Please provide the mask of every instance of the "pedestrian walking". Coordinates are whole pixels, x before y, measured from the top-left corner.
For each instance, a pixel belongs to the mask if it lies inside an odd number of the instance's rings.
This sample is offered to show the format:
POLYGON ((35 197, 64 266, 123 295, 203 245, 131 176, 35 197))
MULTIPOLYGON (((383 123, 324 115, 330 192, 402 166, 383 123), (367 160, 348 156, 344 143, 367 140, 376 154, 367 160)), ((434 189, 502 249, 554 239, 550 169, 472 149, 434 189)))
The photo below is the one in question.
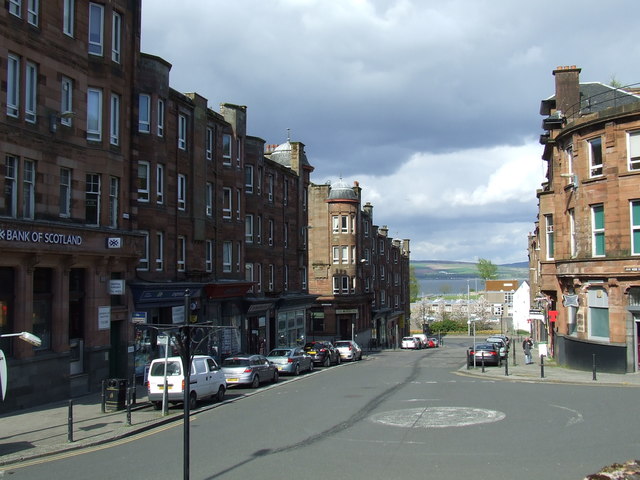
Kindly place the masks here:
POLYGON ((533 343, 530 337, 526 337, 524 341, 523 342, 523 347, 525 359, 525 363, 527 364, 531 364, 533 363, 531 350, 533 346, 533 343))

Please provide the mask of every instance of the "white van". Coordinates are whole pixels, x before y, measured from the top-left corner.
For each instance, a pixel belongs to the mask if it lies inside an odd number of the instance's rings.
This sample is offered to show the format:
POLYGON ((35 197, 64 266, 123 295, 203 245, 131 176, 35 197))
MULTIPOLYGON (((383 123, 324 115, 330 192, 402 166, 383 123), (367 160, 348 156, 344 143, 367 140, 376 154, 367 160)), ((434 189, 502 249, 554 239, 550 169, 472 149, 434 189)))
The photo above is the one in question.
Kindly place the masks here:
MULTIPOLYGON (((190 408, 195 408, 199 400, 206 398, 214 398, 219 401, 223 400, 227 387, 225 377, 220 368, 211 356, 198 355, 193 358, 191 365, 189 402, 190 408)), ((166 367, 168 399, 170 403, 181 403, 184 399, 184 376, 182 368, 182 358, 177 356, 168 358, 166 367)), ((150 365, 147 384, 149 401, 159 410, 162 406, 164 384, 165 358, 159 358, 152 361, 150 365)))
POLYGON ((412 336, 417 339, 420 342, 421 346, 420 348, 428 348, 429 344, 429 341, 426 335, 424 334, 413 334, 412 336))

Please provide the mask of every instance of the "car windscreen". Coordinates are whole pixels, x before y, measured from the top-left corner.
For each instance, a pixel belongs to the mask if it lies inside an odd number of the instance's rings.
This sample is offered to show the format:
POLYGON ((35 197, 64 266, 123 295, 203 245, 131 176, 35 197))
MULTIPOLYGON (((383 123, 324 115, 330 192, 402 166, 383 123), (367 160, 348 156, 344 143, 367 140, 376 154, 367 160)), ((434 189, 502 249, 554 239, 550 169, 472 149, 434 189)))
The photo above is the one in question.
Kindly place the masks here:
POLYGON ((348 342, 339 342, 341 341, 335 343, 336 348, 337 347, 349 347, 350 345, 350 343, 348 342))
POLYGON ((228 358, 223 361, 222 366, 225 367, 243 367, 251 365, 249 359, 239 358, 228 358))
POLYGON ((288 356, 290 352, 290 350, 282 349, 278 349, 276 350, 272 350, 268 355, 268 357, 275 357, 284 356, 288 356))
MULTIPOLYGON (((168 361, 167 364, 167 376, 175 376, 181 374, 181 366, 179 362, 175 361, 168 361)), ((165 362, 161 361, 152 364, 151 370, 149 374, 151 376, 164 376, 164 372, 165 362)))
POLYGON ((494 350, 495 348, 493 344, 477 344, 476 346, 476 350, 494 350))

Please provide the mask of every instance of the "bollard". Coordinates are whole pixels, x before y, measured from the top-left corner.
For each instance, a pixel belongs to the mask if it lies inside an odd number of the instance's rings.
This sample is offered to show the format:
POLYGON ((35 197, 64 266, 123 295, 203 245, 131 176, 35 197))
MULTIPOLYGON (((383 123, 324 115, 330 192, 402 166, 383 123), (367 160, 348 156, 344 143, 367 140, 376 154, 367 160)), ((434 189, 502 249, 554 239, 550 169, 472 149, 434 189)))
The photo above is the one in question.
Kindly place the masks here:
POLYGON ((509 376, 508 365, 508 355, 506 355, 505 358, 505 376, 509 376))
POLYGON ((597 380, 596 371, 596 354, 593 354, 592 359, 593 357, 592 364, 592 377, 593 381, 595 381, 597 380))
POLYGON ((516 354, 516 349, 514 346, 513 351, 513 365, 515 366, 517 365, 516 360, 517 355, 516 354))
POLYGON ((482 351, 482 356, 481 360, 482 368, 482 373, 485 373, 485 366, 484 355, 484 351, 482 351))
POLYGON ((134 406, 136 405, 137 401, 137 396, 136 379, 135 368, 134 371, 132 375, 132 381, 131 385, 133 385, 133 393, 132 402, 134 406))
POLYGON ((131 426, 131 404, 132 394, 130 386, 129 388, 128 386, 126 396, 127 394, 126 409, 126 422, 127 426, 131 426))
POLYGON ((101 401, 101 412, 104 413, 106 412, 106 381, 102 379, 101 401))
POLYGON ((467 353, 467 370, 469 370, 471 365, 471 355, 470 357, 468 350, 467 353))
POLYGON ((544 355, 540 355, 540 364, 541 374, 541 378, 545 378, 544 371, 544 355))
POLYGON ((73 400, 71 399, 69 400, 68 409, 68 442, 71 443, 74 441, 73 438, 73 400))

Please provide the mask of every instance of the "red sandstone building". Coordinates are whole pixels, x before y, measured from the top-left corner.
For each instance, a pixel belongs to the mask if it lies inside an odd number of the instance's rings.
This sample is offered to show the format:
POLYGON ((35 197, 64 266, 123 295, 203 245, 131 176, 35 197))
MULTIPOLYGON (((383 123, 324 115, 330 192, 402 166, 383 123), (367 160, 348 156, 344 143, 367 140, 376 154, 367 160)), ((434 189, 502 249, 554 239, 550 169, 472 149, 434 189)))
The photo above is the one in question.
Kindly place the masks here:
POLYGON ((617 372, 637 371, 639 367, 640 301, 640 97, 630 89, 613 87, 599 83, 580 83, 580 68, 560 67, 555 70, 555 95, 541 103, 545 134, 540 138, 544 148, 543 158, 548 164, 546 181, 538 192, 539 212, 536 230, 529 240, 532 300, 545 314, 545 322, 537 326, 540 339, 548 341, 550 350, 560 363, 579 368, 591 369, 595 355, 598 370, 617 372))

